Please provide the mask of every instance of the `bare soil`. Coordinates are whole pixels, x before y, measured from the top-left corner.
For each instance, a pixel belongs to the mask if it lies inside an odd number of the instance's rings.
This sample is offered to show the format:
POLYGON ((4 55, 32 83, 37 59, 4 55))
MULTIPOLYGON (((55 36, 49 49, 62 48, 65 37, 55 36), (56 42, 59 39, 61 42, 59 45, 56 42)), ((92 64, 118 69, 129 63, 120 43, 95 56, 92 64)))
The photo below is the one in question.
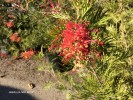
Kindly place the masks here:
MULTIPOLYGON (((20 59, 16 60, 10 57, 6 57, 8 58, 4 58, 0 59, 0 100, 34 100, 65 100, 65 95, 57 90, 53 87, 49 90, 47 91, 43 88, 45 84, 46 83, 50 81, 55 82, 57 81, 57 77, 56 79, 49 71, 39 71, 37 70, 38 66, 42 63, 45 63, 46 59, 44 58, 40 60, 33 60, 35 59, 26 60, 20 59), (19 95, 13 95, 14 99, 9 98, 9 99, 7 97, 11 97, 9 96, 10 95, 6 96, 7 95, 4 91, 3 93, 4 89, 8 91, 9 93, 9 90, 15 90, 15 89, 24 91, 28 91, 30 88, 30 91, 34 91, 33 93, 29 93, 29 95, 33 96, 34 98, 27 99, 23 97, 24 98, 17 99, 20 97, 14 97, 19 95), (2 92, 3 94, 3 96, 2 97, 2 92), (6 97, 5 99, 4 96, 6 97)), ((21 95, 22 97, 22 92, 21 95)), ((27 94, 28 96, 28 93, 27 94)))

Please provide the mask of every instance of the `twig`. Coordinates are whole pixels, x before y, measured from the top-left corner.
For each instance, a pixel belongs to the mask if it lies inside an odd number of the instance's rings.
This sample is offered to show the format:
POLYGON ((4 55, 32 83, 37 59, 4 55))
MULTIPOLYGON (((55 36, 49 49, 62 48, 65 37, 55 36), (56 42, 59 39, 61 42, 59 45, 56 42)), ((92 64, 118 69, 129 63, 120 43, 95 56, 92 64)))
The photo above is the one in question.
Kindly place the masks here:
POLYGON ((100 84, 101 85, 103 84, 101 82, 94 69, 91 65, 90 67, 92 71, 93 73, 93 74, 96 78, 100 84))

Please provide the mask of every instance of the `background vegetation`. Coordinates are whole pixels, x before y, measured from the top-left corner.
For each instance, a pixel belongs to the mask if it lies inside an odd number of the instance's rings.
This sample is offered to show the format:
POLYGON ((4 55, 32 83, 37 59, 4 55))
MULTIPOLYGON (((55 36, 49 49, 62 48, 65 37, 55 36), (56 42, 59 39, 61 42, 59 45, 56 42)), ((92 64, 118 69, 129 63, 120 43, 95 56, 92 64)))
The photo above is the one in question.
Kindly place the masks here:
MULTIPOLYGON (((57 0, 59 1, 54 0, 38 1, 34 0, 32 1, 26 0, 22 0, 22 2, 8 2, 0 1, 0 11, 1 9, 0 18, 0 46, 5 48, 9 53, 21 58, 21 52, 28 51, 26 50, 32 49, 38 53, 43 55, 43 49, 47 50, 50 47, 56 44, 57 49, 51 49, 55 52, 53 52, 59 60, 54 61, 56 62, 60 62, 58 66, 60 65, 65 68, 66 67, 70 69, 74 66, 73 60, 69 60, 71 61, 65 65, 61 61, 63 56, 58 56, 61 48, 59 43, 62 43, 62 33, 67 23, 70 22, 82 23, 86 24, 86 28, 91 32, 91 40, 99 40, 102 45, 96 45, 95 43, 91 42, 88 49, 93 51, 88 55, 91 59, 85 61, 82 65, 86 67, 81 67, 75 70, 68 71, 68 73, 66 68, 64 73, 59 74, 60 78, 68 82, 66 86, 63 82, 58 88, 62 89, 66 89, 68 93, 68 99, 77 100, 124 100, 133 100, 133 38, 133 4, 132 0, 57 0), (10 37, 15 33, 17 33, 17 38, 12 42, 10 37), (19 41, 15 41, 20 37, 22 39, 19 41), (18 4, 14 7, 13 4, 18 4), (13 25, 11 25, 10 20, 13 25)), ((1 54, 2 52, 3 48, 1 48, 1 54)), ((52 54, 53 59, 54 58, 52 54)))

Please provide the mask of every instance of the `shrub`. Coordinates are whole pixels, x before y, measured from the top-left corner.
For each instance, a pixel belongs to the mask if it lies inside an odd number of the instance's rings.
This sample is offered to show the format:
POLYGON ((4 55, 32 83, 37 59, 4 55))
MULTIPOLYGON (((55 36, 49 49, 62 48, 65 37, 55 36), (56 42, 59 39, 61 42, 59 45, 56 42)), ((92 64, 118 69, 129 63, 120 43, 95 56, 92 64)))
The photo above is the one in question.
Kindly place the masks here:
POLYGON ((20 4, 14 2, 8 3, 10 2, 2 2, 1 5, 4 5, 0 8, 1 12, 1 19, 0 34, 1 39, 0 45, 5 46, 9 52, 10 53, 14 55, 16 57, 20 57, 20 53, 28 50, 32 48, 33 49, 38 51, 39 52, 41 48, 47 48, 53 37, 53 36, 49 34, 49 31, 51 27, 52 23, 54 23, 54 19, 52 18, 48 15, 46 15, 42 8, 38 8, 41 7, 38 5, 42 2, 35 2, 37 1, 31 2, 26 2, 26 0, 22 1, 21 0, 20 4), (13 5, 14 3, 14 7, 13 5), (26 5, 27 3, 27 7, 26 5), (39 51, 38 49, 39 47, 39 51))
POLYGON ((84 63, 85 65, 87 61, 88 63, 88 60, 92 60, 94 58, 91 55, 95 53, 98 57, 100 53, 96 48, 93 48, 89 47, 93 44, 95 44, 96 47, 101 46, 103 46, 103 42, 97 39, 98 40, 94 40, 90 37, 92 36, 90 35, 95 33, 95 30, 89 30, 87 29, 87 25, 81 23, 73 22, 69 21, 71 22, 67 22, 65 28, 62 32, 61 34, 57 35, 57 37, 52 41, 54 41, 49 49, 50 50, 55 50, 55 49, 59 52, 59 56, 63 57, 62 61, 63 61, 64 64, 67 64, 69 62, 73 62, 74 64, 74 69, 72 70, 75 70, 79 68, 80 67, 84 67, 84 63), (57 45, 58 40, 59 42, 57 45))
MULTIPOLYGON (((91 34, 91 39, 96 40, 97 40, 97 44, 100 44, 101 46, 94 45, 92 41, 90 46, 91 50, 95 52, 90 54, 88 53, 93 59, 87 61, 87 62, 86 66, 87 70, 82 68, 78 70, 77 79, 68 78, 66 75, 65 77, 70 83, 70 85, 74 91, 70 91, 71 98, 68 98, 74 100, 80 99, 89 100, 93 99, 96 100, 132 100, 133 93, 132 90, 133 90, 132 83, 133 78, 132 67, 133 64, 132 59, 133 59, 132 54, 133 56, 132 50, 133 44, 132 42, 133 40, 131 32, 133 31, 131 27, 133 23, 132 22, 132 15, 131 13, 133 9, 128 5, 132 2, 129 0, 111 1, 103 2, 102 0, 98 2, 96 2, 96 0, 87 1, 89 0, 73 0, 69 2, 72 5, 69 9, 68 13, 73 12, 68 22, 72 22, 71 27, 70 25, 71 28, 73 24, 75 21, 77 25, 78 24, 82 22, 90 21, 90 23, 87 27, 88 30, 99 29, 99 30, 98 34, 91 34), (96 52, 97 50, 103 53, 98 54, 99 55, 103 54, 102 55, 99 59, 96 55, 95 51, 96 52), (96 39, 100 39, 102 41, 100 41, 96 39)), ((72 50, 68 48, 65 52, 66 47, 71 47, 73 43, 69 43, 70 40, 72 42, 74 36, 71 32, 67 32, 65 31, 69 28, 62 26, 62 30, 57 33, 60 33, 55 40, 60 39, 58 40, 60 41, 56 42, 59 49, 57 52, 66 53, 62 55, 64 60, 65 55, 66 56, 67 56, 67 52, 70 53, 70 58, 75 57, 72 54, 69 50, 72 50), (68 34, 66 41, 64 35, 66 33, 68 34), (62 48, 62 44, 65 44, 64 43, 69 44, 62 48), (66 42, 67 38, 69 40, 66 42), (61 37, 61 39, 58 38, 61 37)), ((76 31, 73 27, 72 32, 73 31, 76 31)), ((88 38, 90 37, 88 34, 88 38)), ((67 25, 69 24, 64 24, 67 25)))

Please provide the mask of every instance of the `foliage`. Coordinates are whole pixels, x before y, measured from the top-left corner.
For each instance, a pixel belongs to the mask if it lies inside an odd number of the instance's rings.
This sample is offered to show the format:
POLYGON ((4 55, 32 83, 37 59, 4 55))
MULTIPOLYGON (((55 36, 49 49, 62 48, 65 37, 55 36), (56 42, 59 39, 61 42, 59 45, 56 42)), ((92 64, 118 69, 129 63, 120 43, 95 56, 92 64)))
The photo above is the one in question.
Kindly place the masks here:
POLYGON ((38 6, 40 2, 26 2, 26 0, 24 0, 21 2, 22 3, 17 5, 17 3, 13 2, 10 3, 4 2, 1 3, 2 7, 0 8, 1 12, 1 19, 0 38, 0 45, 5 46, 9 52, 10 53, 14 55, 15 57, 19 56, 21 52, 26 51, 32 48, 33 49, 37 51, 41 51, 37 49, 39 48, 40 50, 43 46, 43 48, 47 48, 53 37, 53 36, 49 34, 49 31, 51 27, 52 23, 54 23, 54 19, 50 17, 50 16, 40 12, 42 12, 42 9, 38 6))
MULTIPOLYGON (((72 71, 66 72, 61 69, 63 73, 59 74, 60 78, 58 82, 60 84, 57 88, 64 89, 69 89, 69 99, 76 100, 81 100, 79 99, 88 100, 133 100, 133 36, 132 31, 133 33, 133 13, 133 4, 132 0, 56 0, 36 1, 22 0, 19 4, 15 3, 8 3, 0 0, 0 44, 1 48, 5 47, 11 53, 17 56, 24 58, 30 58, 36 53, 35 50, 40 49, 39 57, 43 56, 43 48, 47 48, 51 49, 57 53, 55 55, 58 59, 52 62, 58 62, 56 66, 62 66, 66 71, 70 70, 72 71), (75 59, 83 63, 79 65, 86 67, 77 68, 79 70, 71 70, 75 59), (65 84, 68 80, 69 85, 64 86, 61 79, 65 79, 65 84), (64 63, 59 63, 61 60, 59 59, 63 59, 69 63, 64 63), (59 58, 59 53, 61 55, 59 58), (14 5, 12 8, 12 4, 14 5)), ((1 54, 0 52, 0 56, 5 56, 1 54)), ((79 64, 77 61, 75 64, 79 64)))
MULTIPOLYGON (((132 73, 133 65, 133 53, 132 51, 133 47, 132 43, 133 39, 132 32, 133 32, 132 25, 133 25, 132 20, 132 13, 131 13, 133 10, 131 6, 129 6, 133 3, 129 0, 112 1, 108 1, 104 2, 104 0, 97 1, 93 0, 87 1, 89 0, 70 0, 71 7, 68 9, 72 9, 67 13, 73 12, 73 14, 71 20, 77 21, 78 22, 82 21, 84 22, 89 20, 91 24, 88 27, 88 29, 94 29, 98 28, 98 34, 91 34, 92 39, 99 39, 104 42, 104 47, 97 48, 95 45, 90 47, 92 50, 92 48, 96 48, 102 52, 102 55, 100 59, 95 56, 95 52, 94 55, 92 55, 94 59, 89 61, 87 65, 86 64, 87 69, 82 68, 77 71, 78 72, 77 76, 79 81, 77 81, 74 76, 73 82, 72 80, 71 82, 71 78, 68 79, 69 84, 74 88, 72 92, 70 92, 71 96, 72 97, 68 99, 77 100, 77 99, 90 100, 132 100, 133 98, 133 86, 132 88, 133 80, 133 71, 132 73)), ((69 75, 66 77, 71 77, 73 76, 69 75)))

